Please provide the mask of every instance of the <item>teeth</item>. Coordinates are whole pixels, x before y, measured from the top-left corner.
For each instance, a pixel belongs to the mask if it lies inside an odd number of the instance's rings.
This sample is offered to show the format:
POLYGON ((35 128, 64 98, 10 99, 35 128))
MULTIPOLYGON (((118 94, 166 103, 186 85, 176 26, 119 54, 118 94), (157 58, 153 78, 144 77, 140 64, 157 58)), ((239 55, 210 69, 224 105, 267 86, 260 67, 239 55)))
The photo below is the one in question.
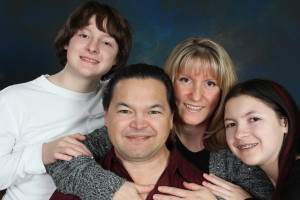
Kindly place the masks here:
POLYGON ((197 107, 186 104, 185 105, 186 107, 194 110, 199 110, 203 108, 203 106, 201 106, 197 107))
POLYGON ((248 144, 250 145, 240 146, 237 148, 241 149, 245 149, 250 148, 257 145, 258 144, 248 144))
POLYGON ((96 63, 96 64, 100 62, 94 60, 83 57, 81 57, 81 58, 90 62, 96 63))
POLYGON ((149 137, 145 136, 140 136, 138 137, 133 137, 131 138, 140 139, 144 139, 149 137))

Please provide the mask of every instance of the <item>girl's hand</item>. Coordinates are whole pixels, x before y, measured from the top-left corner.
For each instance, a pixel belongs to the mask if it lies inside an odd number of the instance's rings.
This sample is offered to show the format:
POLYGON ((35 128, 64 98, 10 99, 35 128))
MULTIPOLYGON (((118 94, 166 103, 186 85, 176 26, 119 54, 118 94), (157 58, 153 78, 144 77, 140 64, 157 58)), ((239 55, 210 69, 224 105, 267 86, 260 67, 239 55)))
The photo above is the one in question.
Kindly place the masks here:
POLYGON ((225 199, 236 200, 238 200, 245 199, 253 197, 250 195, 243 189, 239 186, 231 183, 222 179, 218 177, 213 174, 204 174, 203 176, 207 181, 203 181, 202 185, 209 189, 212 193, 225 199))
POLYGON ((217 200, 215 196, 206 188, 202 186, 193 183, 189 183, 183 182, 184 187, 188 190, 171 187, 163 186, 158 187, 158 190, 163 193, 168 194, 168 195, 159 194, 155 194, 153 197, 154 200, 202 200, 217 200))

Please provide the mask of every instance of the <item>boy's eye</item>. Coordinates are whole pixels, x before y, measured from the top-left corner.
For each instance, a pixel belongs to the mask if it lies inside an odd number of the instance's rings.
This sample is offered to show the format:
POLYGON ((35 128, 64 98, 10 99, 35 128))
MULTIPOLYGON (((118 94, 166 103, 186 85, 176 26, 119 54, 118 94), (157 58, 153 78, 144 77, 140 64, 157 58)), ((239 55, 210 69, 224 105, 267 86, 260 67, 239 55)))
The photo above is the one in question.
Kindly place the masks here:
POLYGON ((88 35, 84 34, 80 34, 80 36, 84 38, 88 38, 88 35))

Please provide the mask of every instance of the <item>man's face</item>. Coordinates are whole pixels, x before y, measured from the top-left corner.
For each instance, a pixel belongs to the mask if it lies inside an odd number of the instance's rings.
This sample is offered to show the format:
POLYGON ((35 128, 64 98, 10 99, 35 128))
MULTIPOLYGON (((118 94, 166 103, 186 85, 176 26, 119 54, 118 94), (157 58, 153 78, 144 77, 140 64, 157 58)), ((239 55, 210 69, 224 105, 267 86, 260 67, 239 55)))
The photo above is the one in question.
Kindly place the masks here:
POLYGON ((166 89, 162 82, 151 78, 145 79, 138 79, 134 78, 122 80, 115 85, 111 101, 107 112, 105 110, 105 125, 107 126, 110 139, 115 149, 116 154, 122 161, 146 161, 154 158, 166 150, 165 143, 168 137, 173 124, 173 114, 172 114, 167 100, 166 89))

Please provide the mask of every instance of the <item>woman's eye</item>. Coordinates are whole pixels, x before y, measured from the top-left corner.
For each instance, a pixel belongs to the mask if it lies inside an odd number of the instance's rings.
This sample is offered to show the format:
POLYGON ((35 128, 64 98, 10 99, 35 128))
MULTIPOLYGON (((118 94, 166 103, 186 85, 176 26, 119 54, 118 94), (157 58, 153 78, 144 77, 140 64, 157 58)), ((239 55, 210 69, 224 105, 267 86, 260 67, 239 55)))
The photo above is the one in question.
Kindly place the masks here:
POLYGON ((216 86, 216 83, 212 81, 210 81, 205 84, 210 87, 216 86))
POLYGON ((183 77, 184 78, 180 78, 180 81, 187 83, 190 82, 190 79, 183 77))

